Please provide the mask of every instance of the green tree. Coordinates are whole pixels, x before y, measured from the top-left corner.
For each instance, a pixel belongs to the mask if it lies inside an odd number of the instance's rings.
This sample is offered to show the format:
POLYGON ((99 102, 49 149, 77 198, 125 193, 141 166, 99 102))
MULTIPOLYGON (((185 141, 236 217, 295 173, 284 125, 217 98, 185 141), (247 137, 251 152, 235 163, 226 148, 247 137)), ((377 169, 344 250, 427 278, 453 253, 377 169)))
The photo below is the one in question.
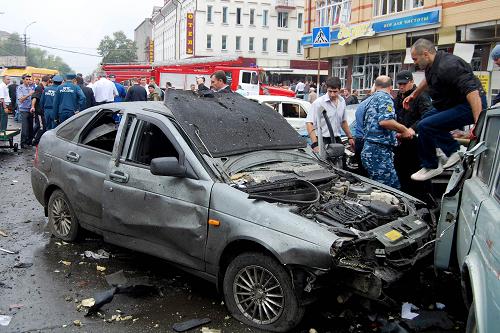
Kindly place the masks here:
POLYGON ((9 37, 4 41, 0 42, 0 56, 24 56, 24 44, 19 34, 15 33, 13 33, 9 35, 9 37))
POLYGON ((48 52, 39 48, 28 48, 28 53, 27 64, 30 66, 46 68, 55 69, 62 73, 67 73, 72 71, 70 67, 63 61, 61 57, 48 54, 46 53, 48 52))
POLYGON ((106 36, 102 39, 97 49, 99 54, 103 57, 102 63, 118 63, 133 62, 137 60, 136 52, 137 48, 135 42, 130 39, 128 39, 123 31, 114 32, 112 37, 106 36))

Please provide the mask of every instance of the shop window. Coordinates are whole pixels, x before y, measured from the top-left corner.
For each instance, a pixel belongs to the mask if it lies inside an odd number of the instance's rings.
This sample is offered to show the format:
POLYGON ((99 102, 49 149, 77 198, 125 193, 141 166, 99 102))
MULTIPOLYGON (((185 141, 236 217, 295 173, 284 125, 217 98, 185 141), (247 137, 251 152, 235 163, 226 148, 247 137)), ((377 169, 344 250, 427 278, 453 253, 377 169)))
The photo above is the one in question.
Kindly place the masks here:
POLYGON ((319 26, 332 26, 340 24, 348 24, 350 20, 351 8, 351 0, 316 0, 316 20, 319 24, 319 26))
POLYGON ((366 56, 362 55, 354 57, 353 71, 352 76, 352 89, 363 90, 370 90, 376 78, 380 75, 387 75, 393 79, 393 87, 396 88, 396 85, 394 81, 396 73, 402 69, 403 55, 402 53, 382 53, 378 54, 373 54, 366 56))
POLYGON ((374 16, 378 16, 401 12, 417 8, 423 7, 424 3, 424 0, 374 0, 374 16))
POLYGON ((332 64, 332 71, 333 77, 338 77, 341 81, 342 87, 346 87, 346 75, 348 66, 347 63, 347 59, 345 58, 340 58, 336 59, 333 59, 332 64))

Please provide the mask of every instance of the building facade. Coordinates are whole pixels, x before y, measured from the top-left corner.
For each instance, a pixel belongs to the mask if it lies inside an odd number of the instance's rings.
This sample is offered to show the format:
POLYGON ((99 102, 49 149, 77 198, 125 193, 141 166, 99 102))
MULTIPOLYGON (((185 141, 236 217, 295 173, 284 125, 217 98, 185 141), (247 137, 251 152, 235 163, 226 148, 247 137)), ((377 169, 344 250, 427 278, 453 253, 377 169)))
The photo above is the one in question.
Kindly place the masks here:
POLYGON ((137 48, 136 55, 137 53, 137 61, 142 63, 147 62, 153 62, 152 45, 152 32, 153 26, 150 18, 145 18, 134 30, 134 40, 136 44, 137 48))
MULTIPOLYGON (((154 59, 158 62, 198 57, 217 56, 239 56, 245 58, 248 64, 277 70, 295 69, 298 74, 308 74, 315 73, 316 66, 315 62, 305 61, 303 48, 301 39, 304 31, 304 3, 300 0, 188 0, 182 1, 166 0, 163 7, 152 17, 154 48, 154 59)), ((327 75, 327 64, 323 63, 323 74, 327 75)))
MULTIPOLYGON (((393 77, 400 69, 415 69, 409 53, 409 48, 418 38, 426 38, 434 42, 438 49, 453 53, 456 43, 475 45, 466 48, 472 57, 470 63, 483 82, 488 91, 500 89, 500 71, 493 70, 489 56, 491 48, 500 40, 500 0, 471 0, 467 1, 449 0, 305 0, 305 33, 302 39, 306 58, 329 60, 329 74, 341 77, 345 87, 364 91, 369 90, 376 76, 384 74, 393 77), (321 49, 313 47, 313 27, 330 26, 330 47, 321 49)), ((423 77, 423 73, 417 73, 415 78, 423 77)))

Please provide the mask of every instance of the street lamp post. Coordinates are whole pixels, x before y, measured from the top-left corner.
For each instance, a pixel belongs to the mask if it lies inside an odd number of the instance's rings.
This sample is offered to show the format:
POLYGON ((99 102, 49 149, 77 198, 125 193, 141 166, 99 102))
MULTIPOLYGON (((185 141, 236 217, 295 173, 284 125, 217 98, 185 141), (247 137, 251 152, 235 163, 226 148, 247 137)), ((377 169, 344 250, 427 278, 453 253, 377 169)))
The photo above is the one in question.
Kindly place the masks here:
POLYGON ((37 22, 35 21, 34 21, 30 23, 25 27, 24 32, 24 53, 26 61, 27 63, 27 36, 26 31, 27 33, 27 28, 33 24, 37 22))

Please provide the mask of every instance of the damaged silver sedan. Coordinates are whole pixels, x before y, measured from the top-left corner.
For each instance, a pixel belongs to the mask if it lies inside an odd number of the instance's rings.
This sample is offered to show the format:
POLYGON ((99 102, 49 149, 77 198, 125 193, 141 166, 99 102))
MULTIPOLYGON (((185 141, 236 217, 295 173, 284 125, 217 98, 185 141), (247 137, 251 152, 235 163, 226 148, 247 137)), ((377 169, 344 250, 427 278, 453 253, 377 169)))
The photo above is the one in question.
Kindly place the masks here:
POLYGON ((169 91, 165 102, 141 102, 108 104, 86 110, 43 135, 31 174, 34 194, 44 207, 53 235, 67 241, 76 240, 80 227, 100 234, 108 242, 163 258, 217 284, 229 310, 238 320, 261 329, 279 332, 290 330, 300 322, 306 305, 315 300, 324 287, 348 288, 357 294, 374 300, 387 301, 384 289, 433 250, 428 244, 434 234, 428 211, 420 201, 385 186, 337 169, 318 159, 281 115, 236 94, 199 97, 189 92, 169 91))

